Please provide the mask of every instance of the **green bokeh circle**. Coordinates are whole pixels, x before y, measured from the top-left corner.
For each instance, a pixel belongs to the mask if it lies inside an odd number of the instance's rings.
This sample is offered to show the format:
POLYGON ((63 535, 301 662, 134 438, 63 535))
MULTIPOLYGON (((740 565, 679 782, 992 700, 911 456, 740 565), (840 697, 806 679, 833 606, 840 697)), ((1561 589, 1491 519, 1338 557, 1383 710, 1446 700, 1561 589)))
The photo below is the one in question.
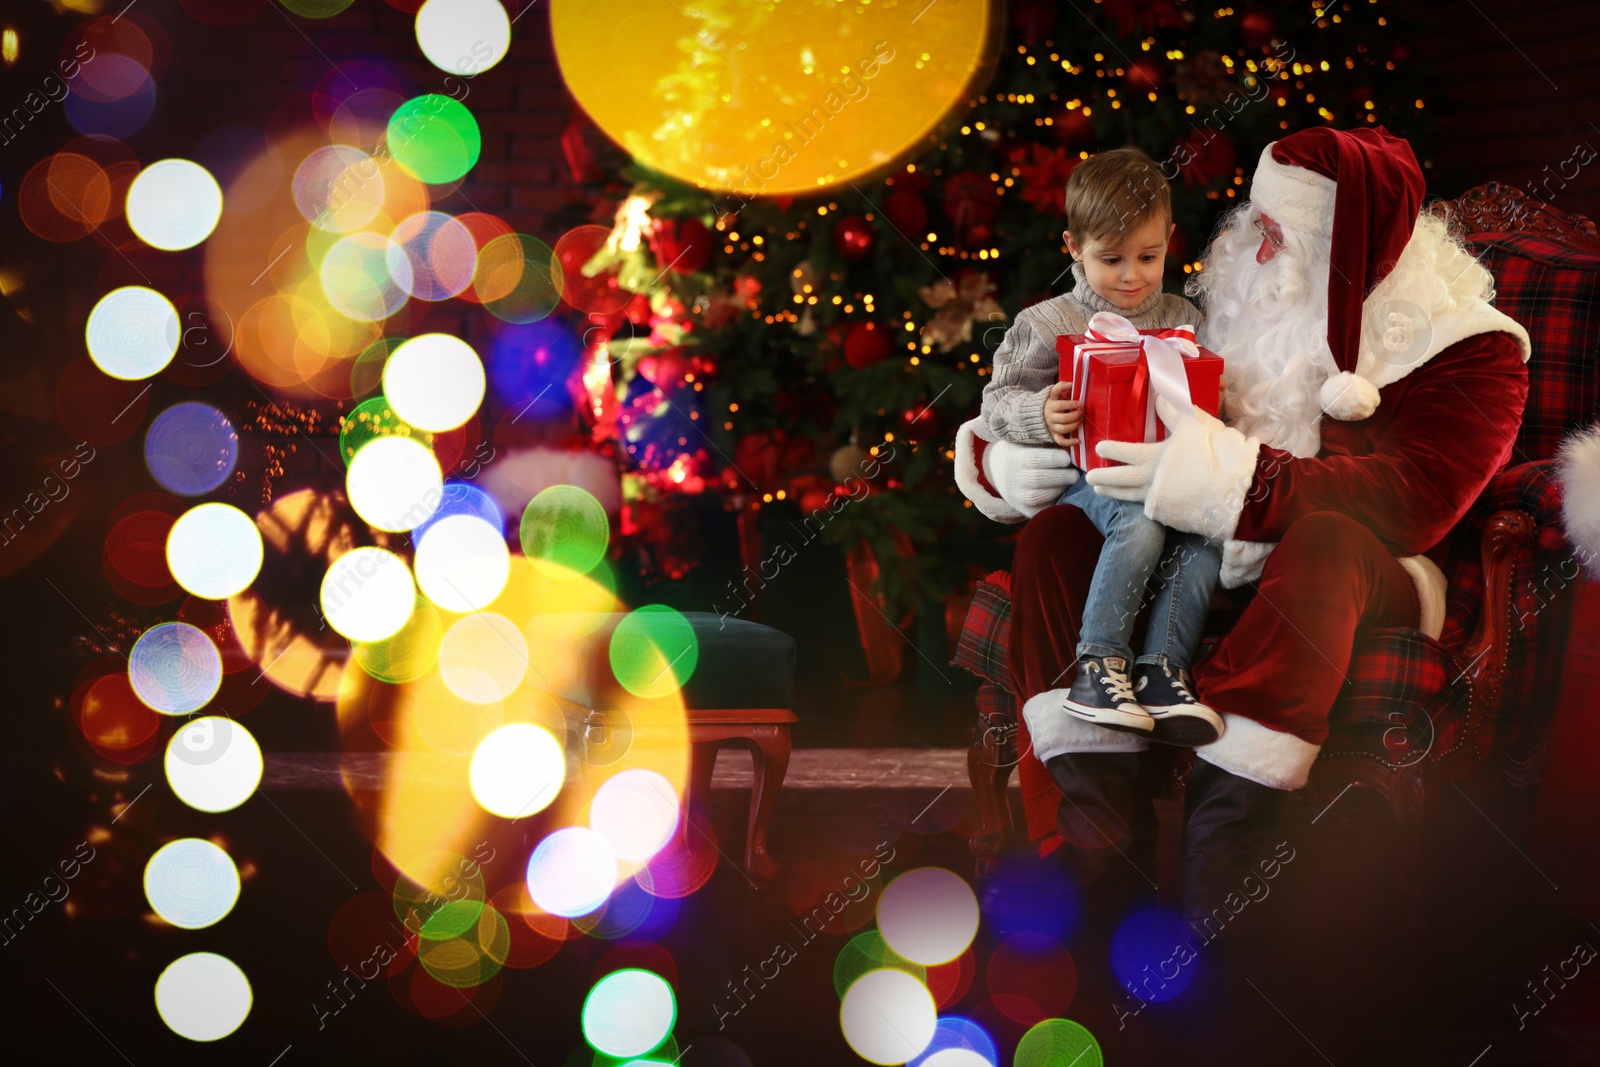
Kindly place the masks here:
POLYGON ((390 436, 412 437, 431 450, 433 443, 433 435, 411 425, 398 417, 384 396, 378 395, 361 402, 342 418, 340 433, 340 456, 346 467, 362 447, 379 437, 390 436))
POLYGON ((680 689, 693 674, 698 660, 698 642, 692 626, 682 614, 667 605, 644 605, 630 613, 618 624, 611 638, 609 653, 612 670, 619 683, 633 695, 643 698, 658 698, 680 689))
POLYGON ((450 97, 439 94, 428 94, 406 101, 392 114, 387 131, 387 143, 390 156, 408 172, 427 184, 444 184, 461 178, 477 163, 481 150, 481 135, 476 120, 465 106, 450 97))
POLYGON ((526 558, 557 565, 574 574, 586 574, 603 560, 609 543, 609 524, 604 508, 592 494, 577 486, 563 484, 548 487, 532 499, 524 511, 519 528, 519 539, 526 558))
POLYGON ((564 283, 564 274, 559 260, 550 246, 535 237, 518 233, 495 237, 486 248, 486 255, 493 255, 500 249, 496 242, 518 242, 523 263, 523 268, 515 287, 502 296, 485 302, 484 308, 503 321, 520 324, 542 320, 550 314, 560 302, 564 283))
POLYGON ((885 968, 901 969, 926 985, 926 968, 900 956, 889 947, 877 930, 870 930, 857 935, 842 948, 833 968, 833 980, 837 996, 842 1000, 855 981, 870 971, 885 968))
POLYGON ((1103 1067, 1104 1061, 1100 1046, 1091 1033, 1080 1024, 1066 1019, 1055 1018, 1042 1021, 1031 1028, 1019 1042, 1013 1062, 1014 1067, 1053 1067, 1053 1065, 1071 1063, 1076 1067, 1103 1067))

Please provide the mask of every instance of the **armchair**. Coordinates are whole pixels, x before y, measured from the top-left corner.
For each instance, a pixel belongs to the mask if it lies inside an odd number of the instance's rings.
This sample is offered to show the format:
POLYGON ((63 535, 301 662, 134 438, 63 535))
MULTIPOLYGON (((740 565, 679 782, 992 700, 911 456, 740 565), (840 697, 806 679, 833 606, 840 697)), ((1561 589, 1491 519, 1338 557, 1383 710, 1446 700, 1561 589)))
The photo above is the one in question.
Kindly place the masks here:
MULTIPOLYGON (((1536 784, 1559 689, 1560 665, 1579 579, 1576 561, 1561 529, 1560 491, 1552 459, 1565 435, 1600 418, 1600 238, 1590 219, 1561 213, 1514 188, 1491 182, 1433 206, 1496 278, 1496 306, 1527 327, 1533 345, 1529 398, 1512 456, 1453 532, 1446 574, 1449 583, 1445 628, 1437 641, 1410 627, 1371 630, 1358 639, 1347 683, 1330 716, 1331 732, 1306 786, 1311 804, 1322 807, 1354 783, 1371 787, 1388 801, 1399 832, 1402 883, 1415 903, 1422 832, 1443 790, 1453 783, 1498 779, 1517 788, 1536 784)), ((979 584, 951 662, 981 679, 967 765, 979 813, 978 833, 969 841, 982 877, 1016 836, 1006 792, 1013 766, 1036 757, 1019 747, 1018 705, 1006 657, 1010 625, 1009 574, 997 571, 979 584)), ((1188 751, 1173 750, 1175 794, 1193 757, 1188 751)), ((1025 835, 1048 849, 1055 828, 1035 825, 1025 835)), ((1232 621, 1211 617, 1208 632, 1232 621)))

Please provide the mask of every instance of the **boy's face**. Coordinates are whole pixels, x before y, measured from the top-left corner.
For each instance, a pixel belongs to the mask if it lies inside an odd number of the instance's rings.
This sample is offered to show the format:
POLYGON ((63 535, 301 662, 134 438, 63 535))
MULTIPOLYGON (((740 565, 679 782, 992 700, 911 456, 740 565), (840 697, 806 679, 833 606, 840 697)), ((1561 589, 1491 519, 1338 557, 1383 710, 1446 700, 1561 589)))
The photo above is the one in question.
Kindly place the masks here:
POLYGON ((1064 236, 1072 256, 1084 264, 1086 277, 1091 287, 1100 295, 1122 309, 1132 309, 1161 287, 1168 241, 1176 225, 1162 218, 1154 218, 1113 246, 1092 239, 1081 244, 1066 230, 1064 236))

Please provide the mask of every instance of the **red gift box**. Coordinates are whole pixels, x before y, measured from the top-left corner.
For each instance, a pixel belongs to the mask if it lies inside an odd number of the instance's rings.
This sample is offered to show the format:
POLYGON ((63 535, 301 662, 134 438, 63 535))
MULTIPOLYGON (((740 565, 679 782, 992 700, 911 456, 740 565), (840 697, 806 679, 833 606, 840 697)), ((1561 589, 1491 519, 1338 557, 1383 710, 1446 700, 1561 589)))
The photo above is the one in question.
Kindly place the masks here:
POLYGON ((1101 312, 1090 321, 1088 334, 1058 336, 1057 349, 1060 358, 1061 380, 1072 383, 1070 397, 1083 402, 1083 418, 1071 454, 1074 465, 1085 471, 1118 464, 1097 454, 1094 447, 1100 440, 1157 442, 1166 436, 1166 427, 1155 411, 1156 387, 1144 338, 1159 337, 1177 350, 1190 403, 1213 416, 1218 415, 1223 359, 1193 342, 1193 327, 1138 332, 1123 317, 1101 312))

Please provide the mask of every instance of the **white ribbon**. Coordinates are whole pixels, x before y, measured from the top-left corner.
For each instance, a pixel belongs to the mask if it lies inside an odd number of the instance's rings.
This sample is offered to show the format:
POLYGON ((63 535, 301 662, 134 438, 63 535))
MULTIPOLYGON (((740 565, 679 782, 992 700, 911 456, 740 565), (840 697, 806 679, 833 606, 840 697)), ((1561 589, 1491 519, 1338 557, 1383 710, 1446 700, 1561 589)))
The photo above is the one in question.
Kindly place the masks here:
POLYGON ((1096 312, 1087 325, 1086 338, 1092 341, 1140 345, 1142 349, 1151 384, 1148 394, 1145 424, 1145 442, 1155 442, 1161 422, 1156 411, 1156 397, 1164 398, 1181 414, 1191 414, 1194 407, 1183 362, 1184 356, 1199 357, 1200 349, 1194 339, 1194 326, 1186 325, 1173 328, 1177 336, 1165 338, 1142 333, 1124 317, 1111 312, 1096 312))

